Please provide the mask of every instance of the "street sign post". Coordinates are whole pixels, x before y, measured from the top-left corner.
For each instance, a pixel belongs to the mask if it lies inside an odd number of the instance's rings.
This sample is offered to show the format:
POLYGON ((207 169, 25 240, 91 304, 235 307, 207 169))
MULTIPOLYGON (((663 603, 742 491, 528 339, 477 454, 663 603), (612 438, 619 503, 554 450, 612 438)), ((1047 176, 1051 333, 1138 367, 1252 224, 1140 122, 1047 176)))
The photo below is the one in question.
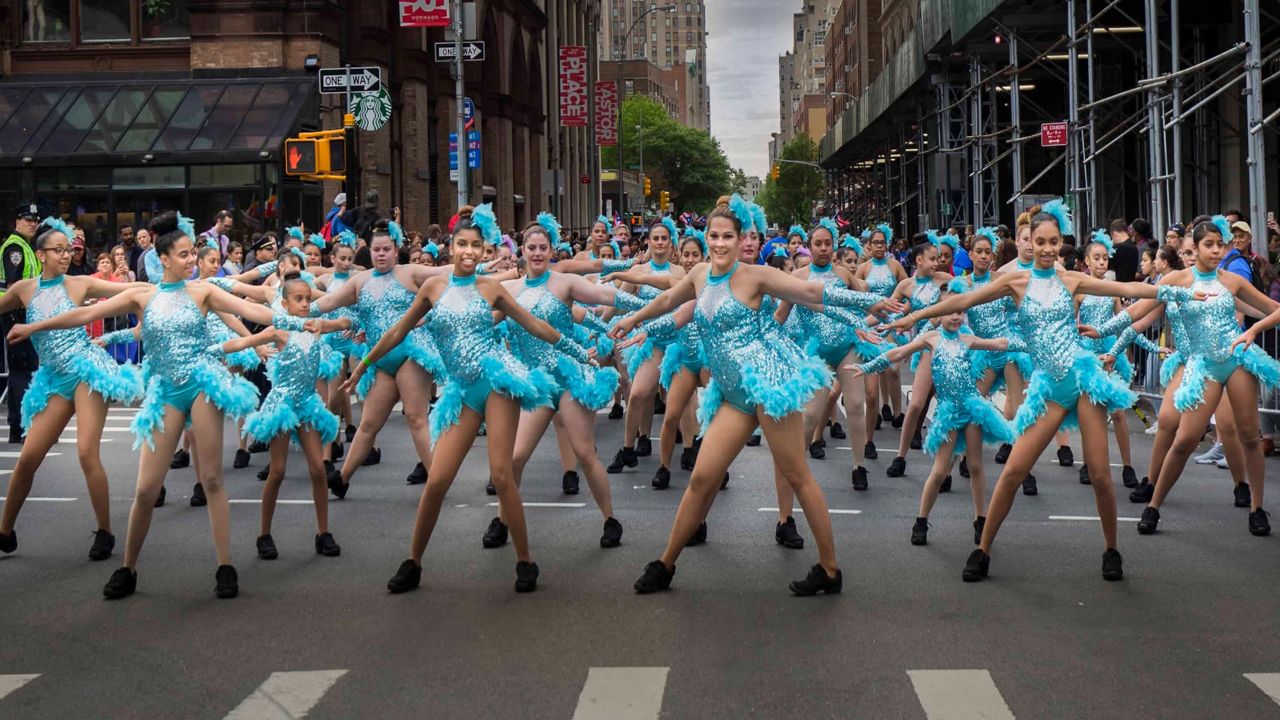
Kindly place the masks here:
MULTIPOLYGON (((466 62, 477 62, 484 61, 486 56, 485 41, 465 41, 461 44, 462 59, 466 62)), ((456 43, 446 42, 434 43, 435 62, 455 62, 457 55, 456 43)))
POLYGON ((399 5, 400 27, 447 27, 450 23, 448 0, 400 0, 399 5))
POLYGON ((370 67, 334 68, 324 68, 319 71, 319 89, 322 94, 341 94, 350 92, 376 92, 382 88, 381 67, 370 67))
POLYGON ((1053 123, 1042 123, 1041 128, 1041 143, 1042 147, 1055 147, 1066 146, 1068 143, 1068 122, 1055 122, 1053 123))
POLYGON ((472 130, 467 132, 467 162, 468 168, 475 169, 479 169, 481 161, 481 136, 479 130, 472 130))
POLYGON ((474 124, 475 106, 473 102, 468 96, 463 99, 464 121, 464 128, 470 130, 474 124))

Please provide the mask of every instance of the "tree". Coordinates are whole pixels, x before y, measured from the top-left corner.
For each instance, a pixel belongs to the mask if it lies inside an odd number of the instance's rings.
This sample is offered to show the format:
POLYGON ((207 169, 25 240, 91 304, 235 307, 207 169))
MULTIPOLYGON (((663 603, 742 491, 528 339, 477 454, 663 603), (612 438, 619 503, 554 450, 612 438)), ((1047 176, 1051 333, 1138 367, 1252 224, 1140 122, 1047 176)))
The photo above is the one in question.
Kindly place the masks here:
POLYGON ((745 192, 747 184, 747 177, 744 171, 740 168, 732 168, 730 175, 730 191, 734 193, 741 193, 745 192))
MULTIPOLYGON (((632 95, 623 102, 620 132, 624 159, 628 170, 640 169, 652 181, 654 195, 663 190, 669 191, 678 208, 699 208, 711 205, 731 184, 729 164, 718 142, 708 134, 680 124, 671 119, 660 104, 644 96, 632 95), (641 138, 644 146, 644 168, 639 168, 641 138)), ((604 168, 617 168, 618 148, 602 148, 602 163, 604 168)))
POLYGON ((765 210, 770 220, 783 228, 792 224, 808 224, 812 219, 814 203, 820 199, 823 187, 822 173, 817 167, 800 163, 816 163, 818 152, 817 145, 806 135, 800 135, 786 144, 779 155, 779 160, 789 160, 798 162, 779 162, 778 180, 767 180, 757 201, 765 210))

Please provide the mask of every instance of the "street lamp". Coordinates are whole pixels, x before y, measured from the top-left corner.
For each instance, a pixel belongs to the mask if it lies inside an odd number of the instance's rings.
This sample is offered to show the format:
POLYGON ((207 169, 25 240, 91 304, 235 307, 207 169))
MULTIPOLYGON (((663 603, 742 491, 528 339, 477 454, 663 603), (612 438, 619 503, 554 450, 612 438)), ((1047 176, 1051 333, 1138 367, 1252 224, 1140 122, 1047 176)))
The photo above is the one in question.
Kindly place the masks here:
POLYGON ((624 90, 625 86, 623 66, 629 52, 629 39, 632 32, 644 17, 653 12, 671 12, 677 10, 677 5, 673 3, 660 6, 652 6, 637 16, 624 36, 623 41, 623 48, 617 61, 617 77, 619 96, 617 107, 617 117, 615 126, 619 128, 617 149, 618 159, 618 211, 620 215, 625 212, 624 204, 625 196, 624 173, 625 169, 622 124, 622 107, 625 96, 624 90))

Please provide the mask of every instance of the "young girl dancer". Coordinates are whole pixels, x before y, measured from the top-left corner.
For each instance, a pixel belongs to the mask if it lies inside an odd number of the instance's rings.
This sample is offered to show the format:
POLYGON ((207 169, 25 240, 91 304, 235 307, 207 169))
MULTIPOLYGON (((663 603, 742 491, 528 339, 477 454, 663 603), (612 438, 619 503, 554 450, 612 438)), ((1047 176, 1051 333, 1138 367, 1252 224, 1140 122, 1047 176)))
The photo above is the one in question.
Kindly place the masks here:
POLYGON ((529 552, 523 508, 511 467, 520 410, 551 405, 550 390, 559 386, 544 369, 525 367, 501 342, 493 320, 494 311, 502 313, 541 340, 581 363, 590 363, 588 351, 527 311, 498 282, 475 277, 475 269, 486 243, 500 237, 490 206, 482 204, 456 224, 452 238, 453 272, 446 278, 435 278, 424 283, 406 313, 389 329, 356 368, 346 387, 354 387, 363 372, 393 350, 430 311, 426 326, 451 360, 443 393, 431 416, 432 434, 436 447, 418 509, 409 555, 386 585, 391 593, 402 593, 419 586, 422 569, 420 561, 434 529, 444 498, 483 423, 488 427, 486 440, 491 478, 518 557, 516 592, 534 591, 539 571, 529 552))
MULTIPOLYGON (((77 420, 76 439, 79 460, 97 524, 89 554, 91 561, 109 558, 116 542, 111 530, 107 476, 100 457, 100 443, 109 401, 131 402, 143 395, 142 377, 134 365, 119 366, 104 349, 93 344, 83 326, 34 334, 31 342, 41 362, 22 400, 21 417, 25 440, 9 482, 0 525, 0 552, 10 553, 17 549, 16 520, 33 484, 34 475, 74 414, 77 420)), ((142 284, 117 283, 89 276, 66 276, 71 260, 72 229, 59 218, 49 217, 40 224, 34 244, 42 275, 14 283, 0 298, 0 313, 8 313, 25 306, 27 323, 34 323, 74 309, 89 299, 112 297, 142 284)))
MULTIPOLYGON (((213 344, 214 353, 227 354, 272 343, 280 350, 269 362, 271 389, 259 408, 245 419, 243 435, 270 446, 269 474, 263 488, 260 534, 256 542, 259 559, 274 560, 279 556, 270 530, 274 512, 287 464, 290 439, 300 446, 307 462, 317 520, 315 553, 330 557, 338 556, 341 550, 327 526, 327 492, 323 460, 324 445, 333 441, 338 432, 339 419, 326 408, 323 400, 316 390, 326 349, 318 336, 301 330, 309 306, 312 289, 298 274, 288 274, 281 287, 282 303, 287 315, 277 314, 275 322, 282 327, 271 327, 251 336, 213 344)), ((335 332, 350 329, 350 320, 317 320, 321 332, 335 332)))
MULTIPOLYGON (((893 296, 898 285, 907 280, 907 273, 901 264, 889 254, 888 249, 893 237, 892 228, 886 224, 879 224, 870 234, 864 245, 870 260, 859 267, 856 277, 866 283, 870 291, 887 298, 893 296)), ((882 421, 890 421, 893 428, 901 428, 906 416, 901 412, 901 383, 899 370, 894 366, 879 374, 879 396, 883 405, 875 416, 868 412, 867 442, 864 448, 864 458, 875 459, 879 456, 874 443, 874 433, 882 421)))
POLYGON ((187 283, 195 264, 194 231, 189 222, 170 211, 152 221, 155 249, 163 267, 162 280, 157 286, 134 287, 104 301, 59 314, 28 325, 15 326, 8 337, 12 343, 40 331, 79 327, 94 319, 131 312, 141 316, 143 345, 147 349, 149 377, 144 401, 132 424, 136 447, 141 447, 136 495, 130 515, 123 566, 114 572, 102 592, 109 599, 123 598, 135 592, 137 580, 136 564, 149 526, 153 508, 168 469, 168 463, 189 419, 197 436, 198 478, 205 491, 218 562, 215 593, 221 599, 238 595, 238 578, 230 556, 228 497, 221 478, 224 417, 241 418, 256 409, 257 391, 245 380, 235 377, 207 352, 206 314, 212 310, 234 314, 261 325, 271 324, 271 310, 239 299, 207 283, 187 283))
MULTIPOLYGON (((348 306, 336 309, 325 316, 329 319, 346 319, 351 323, 352 329, 344 332, 329 333, 323 336, 323 341, 342 358, 342 369, 338 376, 328 381, 327 396, 328 408, 337 415, 346 428, 346 439, 349 443, 356 433, 349 394, 341 390, 352 361, 357 361, 363 351, 354 341, 357 320, 355 310, 348 306)), ((317 286, 327 293, 335 292, 352 278, 357 238, 347 229, 334 238, 330 256, 333 266, 333 273, 317 278, 317 286)), ((329 468, 345 454, 341 435, 329 445, 329 468)), ((418 469, 422 468, 422 481, 425 481, 425 471, 420 460, 409 480, 413 485, 418 469)))
MULTIPOLYGON (((973 524, 975 544, 979 543, 985 522, 985 476, 982 463, 982 447, 984 443, 1013 442, 1013 428, 996 408, 976 390, 973 379, 982 360, 981 352, 1007 352, 1011 342, 1008 337, 984 338, 959 332, 966 316, 959 311, 942 317, 939 329, 926 331, 907 344, 890 350, 870 362, 852 367, 854 376, 878 372, 926 348, 930 350, 931 373, 937 393, 938 405, 923 445, 924 452, 934 456, 934 463, 922 492, 918 515, 912 528, 911 541, 913 545, 927 545, 928 518, 945 477, 949 476, 954 453, 962 453, 968 461, 975 516, 973 524)), ((962 281, 956 280, 952 285, 961 284, 956 290, 963 289, 962 281)))
POLYGON ((763 427, 776 465, 796 492, 819 548, 819 560, 805 579, 791 583, 791 591, 798 595, 839 592, 842 585, 825 497, 809 471, 804 457, 803 406, 811 396, 830 382, 831 374, 820 361, 808 357, 778 333, 767 332, 759 309, 765 294, 797 303, 846 305, 866 294, 805 282, 773 270, 742 264, 741 231, 752 224, 751 211, 737 195, 728 203, 720 204, 708 216, 707 241, 711 258, 636 314, 621 319, 610 334, 617 340, 625 337, 642 322, 659 317, 690 300, 697 299, 696 315, 712 377, 699 412, 705 428, 704 443, 680 506, 664 554, 648 565, 634 588, 644 594, 669 588, 680 552, 705 519, 724 473, 758 423, 763 427))
POLYGON ((969 556, 962 576, 965 581, 980 581, 987 576, 992 545, 1022 480, 1060 426, 1078 421, 1093 479, 1092 485, 1106 543, 1103 559, 1103 579, 1118 580, 1123 576, 1122 558, 1116 547, 1116 505, 1110 474, 1106 436, 1106 414, 1132 406, 1134 395, 1119 379, 1102 371, 1098 357, 1080 345, 1072 297, 1081 294, 1187 300, 1190 292, 1138 283, 1117 283, 1055 268, 1063 236, 1073 230, 1065 206, 1053 201, 1030 222, 1036 264, 1032 270, 1009 272, 984 286, 911 313, 892 324, 901 330, 927 318, 940 317, 1009 295, 1017 304, 1017 322, 1036 367, 1029 382, 1026 399, 1013 422, 1019 435, 992 495, 980 547, 969 556))

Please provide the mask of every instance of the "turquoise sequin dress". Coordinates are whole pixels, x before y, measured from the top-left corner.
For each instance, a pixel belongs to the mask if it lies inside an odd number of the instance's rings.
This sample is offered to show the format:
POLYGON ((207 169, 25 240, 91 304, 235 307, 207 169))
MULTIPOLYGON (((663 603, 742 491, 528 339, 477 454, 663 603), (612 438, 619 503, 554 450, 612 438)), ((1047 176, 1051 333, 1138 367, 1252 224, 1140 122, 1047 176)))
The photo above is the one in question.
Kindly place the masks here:
POLYGON ((734 295, 729 281, 738 267, 736 263, 726 274, 717 276, 708 271, 707 282, 697 300, 695 318, 701 334, 712 380, 704 392, 698 411, 698 417, 705 431, 722 404, 726 402, 742 413, 754 416, 759 408, 776 421, 801 410, 814 393, 830 384, 832 373, 822 361, 807 355, 783 336, 762 302, 761 310, 752 310, 734 295))
POLYGON ((1034 369, 1029 379, 1024 403, 1019 408, 1014 420, 1015 431, 1020 435, 1046 412, 1049 401, 1068 410, 1061 427, 1066 429, 1078 426, 1076 411, 1079 398, 1084 394, 1093 404, 1103 406, 1108 413, 1132 407, 1137 397, 1120 378, 1103 370, 1097 355, 1084 347, 1077 329, 1075 307, 1070 293, 1059 278, 1056 269, 1041 270, 1036 268, 1031 271, 1025 295, 1015 317, 1015 325, 1030 354, 1034 369))
MULTIPOLYGON (((533 335, 517 323, 509 319, 504 322, 509 346, 516 358, 530 368, 542 368, 554 378, 555 388, 549 390, 547 394, 556 408, 564 392, 568 392, 575 401, 592 411, 608 406, 619 384, 619 375, 614 368, 598 368, 580 362, 533 335)), ((546 322, 563 335, 574 337, 580 327, 574 321, 570 307, 546 288, 552 273, 548 270, 538 277, 526 276, 524 286, 515 298, 516 302, 536 317, 546 322)))
MULTIPOLYGON (((237 337, 236 333, 231 330, 216 312, 208 312, 205 317, 206 321, 206 329, 211 343, 222 344, 237 337)), ((247 370, 257 368, 261 363, 261 359, 252 347, 225 355, 225 362, 228 367, 235 369, 247 370)))
MULTIPOLYGON (((650 337, 643 343, 627 348, 622 351, 623 360, 625 361, 629 376, 633 377, 642 365, 653 357, 655 350, 665 350, 674 341, 669 338, 659 339, 650 337)), ((652 286, 642 284, 636 287, 635 295, 647 303, 660 295, 662 291, 652 286)), ((671 267, 670 262, 659 265, 650 259, 649 264, 649 274, 666 276, 671 274, 671 267)))
POLYGON ((1208 379, 1223 385, 1237 368, 1242 368, 1254 376, 1263 387, 1270 388, 1280 386, 1280 363, 1255 344, 1246 349, 1238 348, 1233 352, 1230 347, 1241 332, 1235 318, 1235 296, 1218 280, 1219 270, 1203 274, 1193 267, 1192 292, 1201 291, 1213 296, 1201 301, 1181 302, 1180 314, 1188 340, 1185 366, 1181 384, 1174 395, 1174 407, 1181 412, 1187 412, 1203 404, 1205 384, 1208 379))
MULTIPOLYGON (((405 287, 396 277, 393 269, 386 272, 373 271, 358 293, 356 312, 360 327, 365 333, 367 346, 373 347, 388 330, 407 314, 415 298, 415 294, 405 287)), ((423 325, 410 330, 404 341, 373 364, 375 369, 394 376, 405 361, 413 361, 438 381, 448 374, 435 340, 423 325)), ((362 398, 367 394, 375 379, 376 372, 366 372, 358 384, 357 395, 362 398)))
POLYGON ((226 415, 238 421, 256 409, 259 397, 256 388, 245 379, 232 375, 224 365, 205 350, 210 343, 205 316, 186 291, 185 280, 171 283, 162 282, 157 285, 157 291, 144 309, 142 321, 142 341, 147 353, 146 371, 147 387, 141 407, 131 424, 136 449, 144 443, 154 449, 153 433, 164 430, 164 406, 170 405, 187 415, 200 394, 226 415))
POLYGON ((503 342, 493 320, 493 307, 477 290, 475 275, 461 277, 450 274, 448 286, 428 313, 426 327, 450 361, 446 374, 439 376, 447 378, 430 420, 433 445, 448 428, 457 423, 464 405, 483 416, 488 395, 495 392, 517 400, 525 410, 553 406, 552 394, 560 387, 550 373, 540 367, 530 368, 516 358, 503 342))
POLYGON ((984 351, 975 351, 968 347, 958 334, 940 328, 938 341, 932 354, 931 367, 934 386, 936 390, 937 405, 923 445, 924 451, 933 456, 952 433, 956 432, 955 453, 963 453, 967 447, 963 429, 972 423, 981 426, 984 444, 1014 443, 1015 437, 1012 426, 992 403, 978 394, 973 379, 974 363, 979 362, 984 351))
MULTIPOLYGON (((907 299, 910 313, 926 309, 939 301, 941 296, 941 287, 930 278, 923 278, 915 277, 915 285, 911 294, 907 299)), ((911 370, 915 372, 928 349, 923 349, 913 354, 910 363, 911 370)), ((914 330, 916 335, 931 329, 933 321, 928 319, 917 321, 914 330)))
MULTIPOLYGON (((327 333, 323 337, 324 342, 341 356, 347 358, 359 359, 367 352, 367 348, 357 345, 346 332, 327 333)), ((351 307, 341 307, 321 316, 327 319, 349 319, 352 324, 351 335, 359 330, 357 311, 351 307)), ((326 289, 327 293, 334 293, 351 279, 351 272, 334 272, 326 289)))
MULTIPOLYGON (((1012 297, 1003 297, 994 301, 971 307, 966 314, 967 323, 976 336, 986 339, 1013 338, 1012 322, 1017 310, 1012 297)), ((1026 353, 1007 351, 985 351, 976 351, 972 362, 976 380, 988 370, 993 371, 995 379, 990 392, 998 390, 1004 383, 1004 370, 1007 363, 1013 362, 1024 379, 1031 375, 1033 368, 1030 358, 1026 353)), ((966 292, 989 284, 992 279, 989 271, 980 276, 974 274, 957 279, 961 290, 966 292)))
MULTIPOLYGON (((139 369, 132 365, 118 365, 106 350, 93 344, 82 325, 76 328, 52 330, 32 334, 31 342, 39 358, 39 368, 33 375, 21 405, 21 420, 24 430, 28 430, 36 416, 46 408, 50 397, 58 395, 72 401, 77 386, 82 382, 109 401, 130 403, 143 395, 143 380, 139 369)), ((65 275, 48 280, 39 277, 37 288, 26 310, 26 323, 35 323, 72 310, 76 307, 67 294, 64 281, 65 275)))
MULTIPOLYGON (((833 370, 838 369, 851 349, 863 360, 878 356, 883 351, 879 346, 865 341, 857 336, 856 329, 868 330, 860 312, 865 312, 866 307, 858 308, 858 313, 845 308, 825 307, 825 312, 817 312, 802 304, 795 304, 792 309, 790 317, 795 318, 798 325, 802 345, 807 353, 821 359, 833 370)), ((830 265, 822 266, 811 264, 807 281, 840 288, 848 287, 830 265)))
POLYGON ((700 329, 695 321, 686 324, 676 330, 674 342, 667 346, 660 369, 659 381, 662 388, 669 391, 673 378, 682 370, 688 371, 697 377, 707 365, 700 329))
MULTIPOLYGON (((869 291, 885 298, 891 297, 897 286, 898 281, 887 258, 880 260, 872 258, 870 262, 871 266, 865 278, 869 291)), ((890 333, 885 340, 898 344, 902 344, 908 341, 907 337, 890 333)), ((901 316, 897 314, 889 315, 889 322, 901 316)))
MULTIPOLYGON (((1114 308, 1115 298, 1087 295, 1081 299, 1079 310, 1079 323, 1098 328, 1115 316, 1114 308)), ((1124 353, 1116 354, 1112 372, 1127 384, 1133 380, 1134 368, 1124 353)), ((1098 355, 1110 353, 1112 343, 1109 336, 1095 339, 1081 336, 1081 343, 1085 348, 1098 355)))
POLYGON ((323 341, 314 334, 305 332, 290 332, 288 340, 283 349, 273 356, 268 373, 271 389, 259 408, 245 419, 243 433, 246 437, 265 443, 284 433, 289 433, 294 443, 298 442, 297 429, 305 424, 320 434, 322 443, 330 443, 338 436, 339 418, 328 410, 323 400, 316 391, 316 384, 321 376, 321 366, 325 349, 323 341))

